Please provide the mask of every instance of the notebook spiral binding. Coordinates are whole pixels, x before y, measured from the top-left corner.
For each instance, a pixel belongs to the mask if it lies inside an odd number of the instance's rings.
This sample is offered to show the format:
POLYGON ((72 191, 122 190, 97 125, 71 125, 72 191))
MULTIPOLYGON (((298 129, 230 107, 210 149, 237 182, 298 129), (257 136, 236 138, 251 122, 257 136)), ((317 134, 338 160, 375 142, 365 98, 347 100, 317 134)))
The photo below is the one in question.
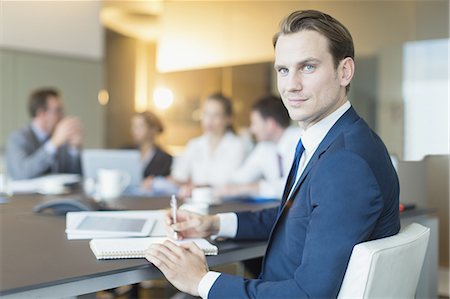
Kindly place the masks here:
MULTIPOLYGON (((115 259, 138 258, 145 258, 145 254, 146 248, 148 248, 150 244, 162 243, 166 238, 132 238, 126 239, 92 239, 89 244, 92 251, 97 259, 115 259)), ((218 248, 203 239, 194 240, 203 251, 205 255, 218 255, 218 248)))
POLYGON ((105 259, 114 259, 133 258, 143 258, 145 257, 145 253, 141 251, 103 251, 99 256, 100 258, 105 259))

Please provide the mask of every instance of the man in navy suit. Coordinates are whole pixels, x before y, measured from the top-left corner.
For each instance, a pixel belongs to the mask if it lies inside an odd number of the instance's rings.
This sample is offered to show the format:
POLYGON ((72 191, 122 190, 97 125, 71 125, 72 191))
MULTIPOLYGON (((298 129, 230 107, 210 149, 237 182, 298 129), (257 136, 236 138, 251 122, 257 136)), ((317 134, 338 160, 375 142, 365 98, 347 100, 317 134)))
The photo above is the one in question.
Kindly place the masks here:
POLYGON ((360 242, 391 236, 399 232, 399 192, 398 179, 385 146, 381 140, 356 113, 347 99, 347 92, 354 73, 354 51, 352 37, 344 26, 329 15, 316 11, 296 11, 283 20, 280 30, 274 37, 275 59, 279 92, 291 118, 298 121, 302 133, 280 207, 262 211, 201 216, 182 211, 178 212, 176 225, 167 217, 169 228, 177 231, 180 237, 204 237, 216 235, 241 239, 268 239, 268 246, 264 259, 262 271, 258 279, 250 279, 209 271, 201 250, 191 243, 179 246, 170 242, 150 247, 147 251, 146 258, 160 269, 170 282, 182 291, 205 298, 328 298, 337 297, 353 247, 360 242))

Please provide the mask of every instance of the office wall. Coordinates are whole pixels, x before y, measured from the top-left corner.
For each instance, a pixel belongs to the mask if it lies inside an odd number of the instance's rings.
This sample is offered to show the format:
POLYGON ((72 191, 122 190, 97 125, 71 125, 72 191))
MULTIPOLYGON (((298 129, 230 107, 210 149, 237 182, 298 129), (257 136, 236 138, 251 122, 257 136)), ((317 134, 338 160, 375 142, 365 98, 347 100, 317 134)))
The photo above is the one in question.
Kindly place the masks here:
POLYGON ((56 54, 60 55, 82 57, 98 60, 103 57, 103 29, 100 22, 99 15, 102 5, 101 1, 40 1, 1 1, 0 10, 1 29, 0 42, 0 48, 20 50, 36 53, 56 54))
POLYGON ((108 31, 106 35, 106 50, 105 54, 106 82, 106 87, 109 92, 109 102, 106 108, 106 147, 111 148, 119 148, 127 145, 131 143, 130 128, 130 121, 131 117, 134 112, 135 86, 136 54, 137 40, 130 38, 108 31))
POLYGON ((26 110, 26 104, 29 94, 33 89, 44 86, 51 86, 60 89, 63 95, 67 112, 80 117, 86 128, 86 147, 102 147, 104 143, 104 114, 103 109, 97 102, 98 91, 103 87, 103 51, 104 46, 103 29, 98 16, 103 4, 99 1, 1 1, 0 10, 0 151, 4 148, 5 142, 8 135, 12 130, 22 126, 30 120, 26 110))
MULTIPOLYGON (((280 20, 292 11, 300 9, 317 9, 328 13, 343 21, 352 33, 358 53, 363 56, 370 56, 375 54, 387 44, 400 43, 415 38, 415 34, 411 30, 411 26, 416 20, 417 1, 255 1, 171 1, 165 3, 163 12, 161 16, 161 28, 162 32, 158 41, 158 55, 157 62, 158 70, 162 72, 211 67, 264 62, 273 60, 273 48, 271 42, 272 35, 276 32, 280 20)), ((435 6, 435 1, 427 1, 427 5, 422 5, 420 9, 428 9, 428 6, 435 6)))
POLYGON ((450 39, 433 39, 406 43, 403 47, 403 59, 404 61, 402 87, 403 87, 402 93, 404 104, 404 160, 418 160, 427 155, 445 154, 449 154, 449 106, 448 102, 449 88, 449 47, 450 39))
POLYGON ((98 92, 103 86, 103 63, 95 60, 34 53, 15 50, 0 49, 1 66, 0 71, 1 84, 0 89, 0 116, 0 148, 4 148, 7 136, 13 130, 23 126, 30 120, 27 110, 27 102, 29 94, 33 89, 45 86, 57 87, 62 93, 65 104, 66 113, 80 117, 86 130, 86 138, 85 147, 103 147, 104 125, 104 109, 98 104, 97 97, 98 92))
POLYGON ((402 71, 403 67, 402 50, 401 45, 396 45, 381 50, 378 56, 378 67, 377 80, 379 83, 377 91, 377 102, 376 121, 377 125, 376 130, 387 146, 390 153, 396 155, 399 159, 403 159, 404 132, 403 121, 403 117, 404 111, 402 93, 402 71))
POLYGON ((449 181, 449 155, 433 155, 425 157, 427 193, 428 206, 435 209, 437 215, 439 220, 439 266, 445 268, 449 271, 449 238, 450 234, 449 219, 449 202, 450 198, 449 181))
MULTIPOLYGON (((405 156, 405 134, 407 130, 405 116, 406 110, 405 103, 405 93, 411 93, 413 90, 405 90, 407 78, 419 75, 436 81, 435 74, 439 74, 442 83, 437 87, 445 91, 438 94, 442 97, 448 90, 448 68, 448 56, 439 54, 440 59, 433 52, 423 53, 422 58, 425 67, 420 70, 417 66, 405 65, 405 54, 404 47, 406 41, 418 41, 419 44, 427 40, 444 39, 449 39, 449 1, 416 1, 409 6, 409 17, 405 19, 398 18, 400 23, 408 24, 409 29, 408 38, 402 43, 396 41, 385 45, 377 52, 378 67, 377 79, 379 83, 377 87, 376 130, 388 147, 389 151, 401 159, 422 159, 425 154, 442 153, 438 151, 428 152, 421 150, 421 156, 405 156), (435 63, 427 64, 427 56, 435 63), (409 69, 410 75, 404 72, 409 69), (432 71, 428 66, 435 67, 432 71), (437 64, 441 67, 436 68, 437 64)), ((425 109, 420 112, 429 114, 422 118, 420 114, 407 116, 414 122, 417 117, 421 118, 417 124, 426 119, 433 118, 433 112, 438 111, 439 125, 431 122, 431 126, 438 125, 431 130, 438 130, 443 124, 448 130, 445 118, 448 122, 448 105, 445 98, 438 99, 434 98, 432 109, 425 109), (436 101, 440 104, 435 105, 436 101)), ((415 95, 423 94, 427 97, 431 96, 430 91, 434 91, 435 86, 430 86, 426 81, 414 82, 414 91, 415 95)), ((411 127, 409 131, 409 138, 422 135, 411 127)), ((424 141, 418 141, 425 145, 429 144, 429 138, 424 141)), ((438 133, 445 135, 443 130, 438 133)), ((430 122, 425 128, 430 128, 430 122)))

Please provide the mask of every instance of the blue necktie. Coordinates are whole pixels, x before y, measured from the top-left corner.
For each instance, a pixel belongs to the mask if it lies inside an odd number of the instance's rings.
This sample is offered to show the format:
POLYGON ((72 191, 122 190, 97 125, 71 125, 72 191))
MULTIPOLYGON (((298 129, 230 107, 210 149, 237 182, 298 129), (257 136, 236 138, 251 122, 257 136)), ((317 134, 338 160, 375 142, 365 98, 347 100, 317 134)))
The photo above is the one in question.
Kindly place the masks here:
POLYGON ((296 179, 301 157, 304 151, 304 149, 301 138, 299 141, 297 145, 294 158, 292 167, 290 172, 288 182, 287 180, 288 187, 288 191, 290 192, 296 179))
POLYGON ((294 184, 296 180, 298 169, 300 162, 301 157, 304 151, 304 149, 301 138, 300 138, 296 148, 295 154, 292 166, 288 176, 284 193, 285 196, 283 198, 278 210, 279 215, 281 211, 294 184))

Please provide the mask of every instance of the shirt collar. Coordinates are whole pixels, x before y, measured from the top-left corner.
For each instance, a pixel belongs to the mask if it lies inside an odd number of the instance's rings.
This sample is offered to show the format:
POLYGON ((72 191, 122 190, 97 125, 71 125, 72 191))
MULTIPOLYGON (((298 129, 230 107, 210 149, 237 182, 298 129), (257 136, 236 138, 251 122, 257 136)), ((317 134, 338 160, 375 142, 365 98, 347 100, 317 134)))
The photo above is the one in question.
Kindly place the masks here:
POLYGON ((277 152, 281 154, 282 154, 292 149, 292 142, 294 138, 296 144, 300 138, 301 134, 301 131, 299 127, 287 127, 284 131, 280 139, 279 140, 276 144, 277 152))
POLYGON ((41 142, 45 141, 48 137, 49 135, 47 134, 35 125, 32 122, 31 125, 31 129, 32 131, 40 142, 41 142))
POLYGON ((331 128, 337 121, 351 106, 350 102, 347 101, 332 113, 309 128, 303 132, 301 139, 306 153, 310 153, 314 151, 319 145, 325 137, 328 132, 331 128))

